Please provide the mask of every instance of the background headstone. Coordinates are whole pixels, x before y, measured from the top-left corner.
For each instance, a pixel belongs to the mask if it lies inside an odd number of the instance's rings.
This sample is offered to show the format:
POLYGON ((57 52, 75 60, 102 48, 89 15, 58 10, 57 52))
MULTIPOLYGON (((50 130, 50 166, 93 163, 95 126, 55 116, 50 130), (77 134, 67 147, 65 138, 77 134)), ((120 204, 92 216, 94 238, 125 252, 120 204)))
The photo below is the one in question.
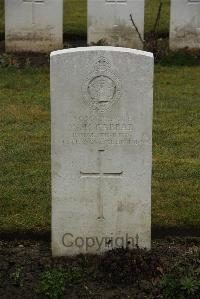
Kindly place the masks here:
POLYGON ((145 0, 88 0, 88 44, 96 43, 102 39, 107 45, 114 46, 120 46, 134 48, 138 49, 142 49, 143 45, 132 23, 130 18, 130 14, 132 14, 134 22, 137 27, 142 39, 143 39, 144 35, 144 10, 145 0))
POLYGON ((15 51, 19 52, 23 51, 32 52, 50 52, 50 51, 62 48, 63 42, 63 0, 5 0, 5 39, 6 51, 15 51))
POLYGON ((51 103, 52 135, 52 247, 54 256, 84 253, 98 253, 115 247, 126 246, 134 247, 135 245, 150 248, 151 238, 151 191, 152 115, 153 83, 153 57, 151 53, 123 48, 105 47, 89 47, 58 51, 51 53, 51 103))
POLYGON ((170 48, 175 49, 187 47, 190 48, 200 48, 200 0, 171 0, 171 5, 170 28, 170 48))

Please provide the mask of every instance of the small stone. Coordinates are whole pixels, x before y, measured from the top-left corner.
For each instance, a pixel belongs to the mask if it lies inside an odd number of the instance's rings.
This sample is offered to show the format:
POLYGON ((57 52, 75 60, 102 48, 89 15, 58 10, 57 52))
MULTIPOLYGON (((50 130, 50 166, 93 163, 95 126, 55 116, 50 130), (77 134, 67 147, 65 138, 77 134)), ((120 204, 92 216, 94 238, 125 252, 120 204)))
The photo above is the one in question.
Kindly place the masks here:
POLYGON ((17 246, 20 248, 24 248, 24 245, 21 244, 17 246))

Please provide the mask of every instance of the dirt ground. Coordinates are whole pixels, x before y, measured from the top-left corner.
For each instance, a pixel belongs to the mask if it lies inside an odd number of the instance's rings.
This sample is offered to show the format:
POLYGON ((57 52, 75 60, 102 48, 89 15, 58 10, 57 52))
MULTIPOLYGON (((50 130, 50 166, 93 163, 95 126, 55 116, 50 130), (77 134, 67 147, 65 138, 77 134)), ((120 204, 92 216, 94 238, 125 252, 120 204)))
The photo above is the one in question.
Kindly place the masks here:
POLYGON ((38 292, 41 281, 41 274, 50 269, 73 269, 74 273, 82 273, 81 279, 76 279, 65 285, 65 289, 61 298, 133 298, 140 299, 149 298, 153 299, 158 298, 165 298, 159 286, 159 282, 162 277, 179 258, 190 252, 200 249, 200 238, 168 238, 153 240, 151 251, 147 251, 138 249, 132 250, 119 249, 109 252, 102 256, 88 255, 84 256, 82 255, 72 258, 63 257, 61 258, 52 258, 50 245, 50 241, 8 240, 0 240, 0 298, 53 298, 55 297, 41 296, 38 292))

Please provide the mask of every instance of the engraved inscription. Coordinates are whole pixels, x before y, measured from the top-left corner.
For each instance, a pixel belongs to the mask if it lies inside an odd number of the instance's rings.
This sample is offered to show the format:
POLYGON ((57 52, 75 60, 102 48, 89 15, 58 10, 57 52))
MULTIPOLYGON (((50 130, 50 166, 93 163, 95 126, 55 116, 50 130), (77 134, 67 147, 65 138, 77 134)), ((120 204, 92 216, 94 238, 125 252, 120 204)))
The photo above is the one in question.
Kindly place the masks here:
POLYGON ((71 128, 70 132, 72 132, 69 138, 68 142, 72 144, 97 144, 101 145, 124 144, 130 144, 135 143, 133 133, 134 135, 134 125, 132 120, 128 118, 123 120, 124 119, 111 119, 103 117, 99 119, 94 119, 89 117, 85 117, 79 119, 72 124, 68 124, 71 128))
POLYGON ((102 186, 102 179, 107 178, 116 178, 122 176, 123 172, 124 171, 114 172, 104 172, 102 169, 102 161, 103 157, 102 156, 104 152, 104 150, 98 150, 97 165, 98 163, 98 172, 88 172, 80 171, 81 178, 94 178, 98 179, 97 196, 97 201, 98 215, 97 220, 99 220, 101 221, 105 219, 104 217, 103 210, 103 200, 101 192, 102 186))
POLYGON ((129 118, 128 116, 114 119, 112 119, 105 117, 94 117, 90 115, 85 115, 87 116, 75 118, 73 122, 67 124, 67 127, 71 129, 67 131, 68 133, 65 142, 69 144, 81 144, 102 145, 106 146, 113 145, 134 145, 149 144, 150 138, 144 134, 139 139, 138 137, 133 119, 129 118))
POLYGON ((117 4, 122 4, 127 3, 127 0, 105 0, 106 3, 111 3, 114 4, 112 3, 117 4))
POLYGON ((91 109, 100 112, 104 112, 108 109, 115 103, 119 101, 121 94, 121 85, 120 81, 118 77, 112 70, 110 61, 104 57, 99 57, 92 67, 92 70, 86 78, 82 86, 82 92, 84 101, 88 104, 91 109))
POLYGON ((44 0, 21 0, 25 3, 27 3, 31 4, 32 8, 31 6, 32 12, 32 24, 34 25, 36 22, 35 18, 36 20, 35 5, 38 4, 44 3, 44 0))

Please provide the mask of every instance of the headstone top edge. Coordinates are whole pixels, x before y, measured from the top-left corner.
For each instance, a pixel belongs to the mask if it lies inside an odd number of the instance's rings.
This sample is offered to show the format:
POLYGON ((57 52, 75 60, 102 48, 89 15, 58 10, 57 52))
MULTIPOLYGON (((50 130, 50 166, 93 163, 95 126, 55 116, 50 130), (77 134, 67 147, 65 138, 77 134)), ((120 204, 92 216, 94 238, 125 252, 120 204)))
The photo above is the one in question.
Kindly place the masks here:
POLYGON ((105 46, 93 46, 91 47, 81 47, 66 49, 54 51, 50 53, 50 57, 58 56, 58 55, 74 53, 79 52, 88 52, 97 51, 108 52, 129 53, 142 56, 149 57, 153 59, 154 57, 153 53, 145 51, 135 49, 119 47, 105 46))

